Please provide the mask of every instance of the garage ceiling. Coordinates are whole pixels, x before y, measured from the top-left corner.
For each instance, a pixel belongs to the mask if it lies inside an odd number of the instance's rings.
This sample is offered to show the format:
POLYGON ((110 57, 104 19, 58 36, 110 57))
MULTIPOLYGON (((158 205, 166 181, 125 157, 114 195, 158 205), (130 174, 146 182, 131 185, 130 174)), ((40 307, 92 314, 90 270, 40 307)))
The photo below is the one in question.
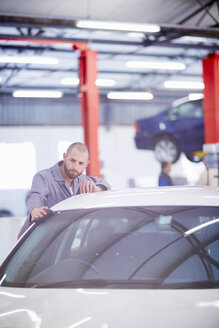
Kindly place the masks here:
POLYGON ((41 1, 25 0, 9 0, 0 2, 0 81, 0 93, 11 93, 16 90, 31 89, 57 90, 67 94, 78 95, 78 85, 65 84, 75 81, 62 79, 78 78, 78 63, 79 51, 72 51, 72 44, 67 41, 85 41, 89 43, 89 48, 98 51, 98 79, 113 80, 115 84, 111 86, 100 86, 100 93, 105 100, 109 91, 148 91, 154 95, 153 102, 168 102, 178 98, 186 96, 191 92, 202 92, 194 87, 190 90, 163 87, 166 81, 202 82, 202 64, 201 60, 211 53, 219 50, 219 1, 189 0, 111 0, 107 1, 97 0, 45 0, 41 1), (76 24, 79 19, 98 20, 105 21, 159 24, 161 32, 155 33, 131 34, 119 31, 96 29, 91 30, 77 27, 76 24), (5 57, 29 57, 35 56, 43 58, 44 63, 9 63, 5 57), (149 67, 145 68, 132 67, 126 66, 129 61, 149 62, 149 67), (184 64, 185 68, 180 70, 167 68, 167 63, 177 63, 184 64), (153 62, 166 63, 164 69, 159 69, 152 67, 153 62), (42 41, 46 39, 51 42, 38 43, 36 39, 42 41), (56 63, 51 63, 53 58, 56 63))

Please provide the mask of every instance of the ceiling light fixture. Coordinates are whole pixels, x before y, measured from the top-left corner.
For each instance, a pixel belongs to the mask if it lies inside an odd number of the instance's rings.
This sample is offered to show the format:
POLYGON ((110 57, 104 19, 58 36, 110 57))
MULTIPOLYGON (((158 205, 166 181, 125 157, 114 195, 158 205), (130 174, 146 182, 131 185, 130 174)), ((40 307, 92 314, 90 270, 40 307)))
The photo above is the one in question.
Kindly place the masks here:
POLYGON ((150 62, 132 61, 128 61, 126 64, 126 66, 130 68, 145 69, 155 69, 172 70, 183 70, 186 68, 185 64, 176 62, 150 62))
POLYGON ((107 94, 107 98, 109 99, 126 100, 149 100, 153 99, 153 94, 152 94, 148 92, 110 92, 107 94))
POLYGON ((60 83, 63 85, 70 85, 74 86, 79 85, 79 78, 62 78, 60 83))
POLYGON ((115 85, 116 84, 115 80, 111 79, 97 79, 96 81, 96 85, 100 87, 111 87, 115 85))
POLYGON ((16 63, 21 64, 50 64, 52 65, 57 64, 59 63, 59 59, 50 57, 34 56, 30 57, 26 56, 0 56, 0 62, 3 63, 16 63))
POLYGON ((17 97, 32 98, 60 98, 64 95, 63 94, 61 91, 45 90, 17 90, 13 92, 13 97, 17 97))
POLYGON ((187 42, 192 43, 190 42, 197 43, 205 43, 211 41, 209 40, 213 40, 211 38, 195 36, 184 36, 180 37, 174 40, 171 41, 175 43, 180 42, 187 42))
MULTIPOLYGON (((110 87, 115 85, 116 84, 115 80, 111 79, 97 79, 96 81, 96 85, 100 87, 110 87)), ((79 85, 79 78, 64 78, 61 80, 61 84, 64 85, 70 85, 74 86, 79 85)))
POLYGON ((136 23, 116 22, 105 21, 89 20, 77 20, 75 23, 76 27, 81 28, 90 29, 109 30, 137 32, 150 33, 156 33, 160 31, 160 26, 156 24, 144 24, 136 23))
POLYGON ((127 32, 127 37, 134 38, 144 38, 145 34, 144 36, 144 33, 140 32, 129 32, 128 34, 127 32))
POLYGON ((166 81, 164 82, 164 86, 165 88, 176 89, 202 89, 204 88, 204 84, 203 82, 185 81, 166 81))

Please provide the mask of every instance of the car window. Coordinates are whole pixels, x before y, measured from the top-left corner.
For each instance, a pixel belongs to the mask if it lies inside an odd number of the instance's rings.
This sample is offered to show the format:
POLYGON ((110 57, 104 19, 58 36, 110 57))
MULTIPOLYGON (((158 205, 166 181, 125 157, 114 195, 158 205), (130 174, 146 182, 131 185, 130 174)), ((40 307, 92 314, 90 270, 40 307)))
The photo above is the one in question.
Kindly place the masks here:
POLYGON ((112 288, 169 288, 205 288, 206 284, 213 287, 218 286, 219 274, 218 260, 219 238, 219 207, 191 207, 163 206, 159 207, 107 208, 91 210, 75 210, 56 213, 53 217, 38 225, 25 241, 21 245, 0 273, 0 278, 3 286, 44 287, 79 287, 84 286, 93 287, 104 286, 112 288))
POLYGON ((172 107, 169 111, 168 109, 167 116, 169 117, 174 116, 172 117, 177 116, 178 116, 178 107, 172 107))
POLYGON ((187 117, 200 118, 204 117, 203 116, 203 114, 202 101, 200 100, 196 101, 192 101, 184 103, 176 107, 171 108, 168 113, 168 116, 187 117))

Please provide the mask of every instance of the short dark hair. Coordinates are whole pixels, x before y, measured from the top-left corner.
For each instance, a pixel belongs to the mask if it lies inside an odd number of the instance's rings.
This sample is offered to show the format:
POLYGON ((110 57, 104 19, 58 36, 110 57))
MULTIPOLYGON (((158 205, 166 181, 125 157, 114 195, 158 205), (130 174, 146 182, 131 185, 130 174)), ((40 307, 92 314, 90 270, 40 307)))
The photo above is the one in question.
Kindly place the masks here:
POLYGON ((161 165, 162 170, 163 169, 168 166, 169 162, 162 162, 161 165))
POLYGON ((88 154, 88 159, 90 156, 89 150, 85 143, 81 142, 74 142, 76 143, 72 143, 67 149, 67 154, 73 149, 71 148, 76 148, 80 151, 84 152, 85 150, 88 154))

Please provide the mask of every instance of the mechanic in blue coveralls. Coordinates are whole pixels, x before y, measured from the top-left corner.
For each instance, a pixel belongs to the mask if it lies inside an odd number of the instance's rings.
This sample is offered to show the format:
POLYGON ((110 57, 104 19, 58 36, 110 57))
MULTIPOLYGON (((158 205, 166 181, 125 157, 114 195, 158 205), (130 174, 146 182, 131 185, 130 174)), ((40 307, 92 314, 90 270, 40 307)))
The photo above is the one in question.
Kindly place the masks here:
POLYGON ((173 182, 169 174, 169 173, 171 170, 171 163, 169 162, 162 162, 161 165, 161 172, 159 176, 159 178, 158 185, 161 186, 172 186, 173 184, 173 182))
POLYGON ((68 147, 67 152, 63 154, 63 160, 59 162, 51 168, 40 171, 34 175, 31 189, 26 199, 26 204, 29 211, 29 214, 19 234, 19 237, 31 224, 31 222, 46 215, 48 209, 57 203, 65 199, 82 193, 97 192, 111 189, 110 185, 105 180, 101 178, 87 176, 82 173, 90 163, 89 155, 89 151, 86 145, 80 142, 77 142, 72 144, 68 147))

